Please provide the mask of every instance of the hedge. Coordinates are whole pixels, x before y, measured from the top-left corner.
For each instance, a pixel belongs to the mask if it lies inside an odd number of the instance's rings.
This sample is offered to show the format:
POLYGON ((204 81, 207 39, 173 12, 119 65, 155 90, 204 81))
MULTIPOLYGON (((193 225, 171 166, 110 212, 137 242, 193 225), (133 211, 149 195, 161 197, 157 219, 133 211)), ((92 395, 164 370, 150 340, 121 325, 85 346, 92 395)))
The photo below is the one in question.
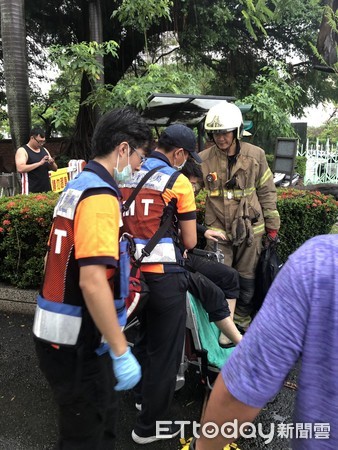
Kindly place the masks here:
POLYGON ((13 197, 4 197, 0 198, 0 259, 1 263, 0 280, 21 288, 37 288, 40 286, 43 267, 43 262, 47 247, 47 242, 53 214, 53 210, 59 196, 59 194, 51 193, 41 194, 17 195, 13 197))
MULTIPOLYGON (((281 220, 281 226, 279 233, 280 243, 278 247, 278 251, 279 255, 283 261, 309 238, 317 235, 330 233, 331 229, 338 219, 338 203, 332 196, 322 194, 316 191, 305 191, 287 188, 277 190, 278 197, 277 202, 277 208, 280 214, 281 220)), ((204 219, 205 203, 206 195, 205 191, 201 191, 196 199, 198 222, 203 223, 204 219)))
POLYGON ((333 226, 338 220, 338 202, 330 195, 325 195, 317 191, 305 191, 294 189, 278 189, 278 195, 277 206, 281 219, 279 253, 283 261, 307 240, 316 235, 325 234, 329 234, 333 226))
MULTIPOLYGON (((45 194, 34 194, 0 198, 0 257, 1 263, 0 280, 21 288, 38 288, 41 283, 44 257, 47 247, 48 236, 53 214, 53 209, 60 194, 51 193, 45 194)), ((281 216, 280 243, 279 249, 280 255, 283 261, 306 240, 316 235, 329 233, 338 216, 338 203, 333 197, 324 195, 319 192, 304 191, 293 189, 279 189, 277 206, 281 216)), ((201 224, 204 220, 205 194, 203 190, 197 197, 198 220, 201 224)))

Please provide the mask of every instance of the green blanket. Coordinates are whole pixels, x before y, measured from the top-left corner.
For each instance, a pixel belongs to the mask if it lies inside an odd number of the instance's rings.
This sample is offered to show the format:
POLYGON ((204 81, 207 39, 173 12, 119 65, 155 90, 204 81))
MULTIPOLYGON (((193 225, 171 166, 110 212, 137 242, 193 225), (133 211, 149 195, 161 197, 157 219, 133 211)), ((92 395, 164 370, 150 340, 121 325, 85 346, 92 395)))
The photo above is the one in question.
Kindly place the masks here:
POLYGON ((198 326, 198 334, 201 342, 202 348, 208 351, 208 363, 220 369, 228 359, 235 347, 229 349, 225 349, 219 346, 218 340, 220 332, 214 323, 210 323, 206 312, 202 306, 200 301, 196 299, 192 294, 188 293, 192 310, 196 317, 197 322, 198 326))

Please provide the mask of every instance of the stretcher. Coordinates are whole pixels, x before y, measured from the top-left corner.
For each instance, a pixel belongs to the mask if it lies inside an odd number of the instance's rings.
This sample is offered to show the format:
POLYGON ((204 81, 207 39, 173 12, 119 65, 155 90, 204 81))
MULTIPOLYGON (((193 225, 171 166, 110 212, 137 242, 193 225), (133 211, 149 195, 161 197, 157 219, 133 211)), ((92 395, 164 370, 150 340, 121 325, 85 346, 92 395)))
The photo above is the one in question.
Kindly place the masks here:
MULTIPOLYGON (((207 313, 203 308, 200 301, 193 296, 190 292, 187 292, 186 301, 187 314, 186 323, 186 331, 185 340, 182 351, 182 356, 176 382, 176 390, 181 389, 185 383, 185 373, 189 366, 191 365, 196 367, 200 377, 201 383, 207 386, 211 389, 213 380, 217 375, 223 365, 227 360, 235 348, 220 348, 218 340, 220 332, 214 323, 210 323, 207 313)), ((126 333, 129 346, 133 347, 133 344, 138 324, 138 319, 136 317, 125 325, 124 332, 126 333)))
POLYGON ((233 352, 234 348, 221 348, 218 341, 220 332, 214 323, 210 323, 208 315, 202 306, 201 302, 197 299, 189 292, 187 292, 186 303, 187 312, 186 327, 186 336, 183 350, 181 363, 177 378, 176 389, 177 390, 183 387, 185 381, 184 374, 189 365, 193 365, 198 366, 202 383, 207 385, 211 389, 212 380, 216 377, 223 365, 233 352))

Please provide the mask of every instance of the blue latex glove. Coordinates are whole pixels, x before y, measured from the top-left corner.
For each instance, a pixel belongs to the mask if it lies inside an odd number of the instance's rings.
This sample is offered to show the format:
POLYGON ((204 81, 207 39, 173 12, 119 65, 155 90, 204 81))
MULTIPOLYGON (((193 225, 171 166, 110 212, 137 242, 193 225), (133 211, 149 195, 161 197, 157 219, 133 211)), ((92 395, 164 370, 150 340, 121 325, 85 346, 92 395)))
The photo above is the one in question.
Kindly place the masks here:
POLYGON ((141 368, 138 362, 134 356, 131 352, 130 348, 128 347, 126 352, 122 355, 118 357, 114 354, 112 350, 108 350, 113 361, 113 368, 115 376, 118 381, 114 389, 118 391, 131 389, 133 387, 140 381, 141 377, 141 368))

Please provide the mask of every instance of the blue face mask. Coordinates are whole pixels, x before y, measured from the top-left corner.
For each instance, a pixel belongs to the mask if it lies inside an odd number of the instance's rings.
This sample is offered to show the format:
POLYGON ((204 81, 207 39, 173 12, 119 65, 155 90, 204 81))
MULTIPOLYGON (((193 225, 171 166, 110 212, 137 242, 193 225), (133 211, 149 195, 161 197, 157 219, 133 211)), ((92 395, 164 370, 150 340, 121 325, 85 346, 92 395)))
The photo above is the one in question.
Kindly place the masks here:
POLYGON ((119 160, 119 156, 118 154, 117 162, 117 166, 118 167, 114 168, 113 176, 116 182, 118 182, 122 183, 127 181, 131 178, 133 173, 132 168, 129 162, 129 155, 130 147, 128 150, 128 164, 120 171, 118 170, 119 160))

